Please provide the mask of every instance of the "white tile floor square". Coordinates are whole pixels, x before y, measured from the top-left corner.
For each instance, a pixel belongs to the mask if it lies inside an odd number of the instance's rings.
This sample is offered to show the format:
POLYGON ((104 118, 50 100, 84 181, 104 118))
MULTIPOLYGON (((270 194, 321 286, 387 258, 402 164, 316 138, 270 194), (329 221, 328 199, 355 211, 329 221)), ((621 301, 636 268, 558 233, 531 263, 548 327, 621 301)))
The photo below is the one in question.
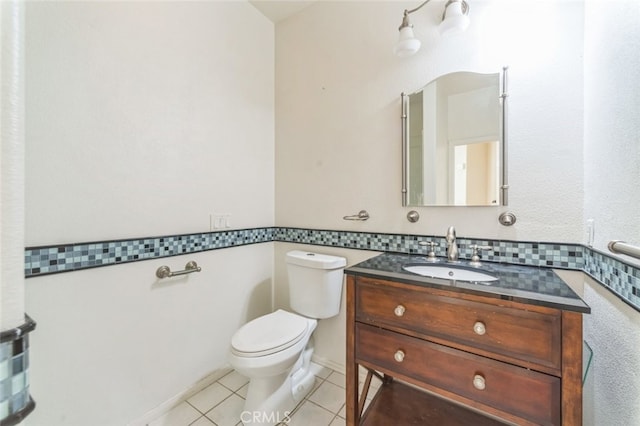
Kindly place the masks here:
MULTIPOLYGON (((175 407, 164 415, 149 423, 148 426, 242 426, 240 416, 246 395, 248 379, 236 372, 232 371, 214 383, 175 407)), ((317 381, 313 390, 294 410, 287 424, 289 426, 345 426, 345 375, 312 362, 312 368, 317 381)))

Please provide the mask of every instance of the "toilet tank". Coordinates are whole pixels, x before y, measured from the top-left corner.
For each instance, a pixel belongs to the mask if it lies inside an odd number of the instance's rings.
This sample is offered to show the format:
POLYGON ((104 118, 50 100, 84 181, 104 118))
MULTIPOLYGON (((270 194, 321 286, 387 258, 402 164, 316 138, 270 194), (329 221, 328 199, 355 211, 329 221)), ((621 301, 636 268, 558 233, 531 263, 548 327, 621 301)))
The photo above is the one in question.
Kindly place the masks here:
POLYGON ((293 310, 309 318, 323 319, 335 316, 339 313, 343 281, 343 271, 346 264, 346 258, 313 253, 304 251, 294 250, 287 253, 286 258, 289 286, 290 305, 293 310))

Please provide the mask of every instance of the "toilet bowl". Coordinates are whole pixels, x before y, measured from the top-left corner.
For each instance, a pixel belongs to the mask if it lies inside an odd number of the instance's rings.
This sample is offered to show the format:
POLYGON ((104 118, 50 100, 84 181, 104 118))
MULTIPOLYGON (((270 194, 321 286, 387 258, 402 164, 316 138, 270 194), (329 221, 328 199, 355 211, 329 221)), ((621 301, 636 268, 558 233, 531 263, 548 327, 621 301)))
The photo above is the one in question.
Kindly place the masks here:
POLYGON ((263 377, 277 375, 289 370, 294 364, 309 341, 311 335, 317 324, 317 320, 303 317, 299 315, 282 310, 278 310, 274 312, 255 319, 241 327, 233 336, 231 347, 230 362, 238 372, 248 377, 263 377))
POLYGON ((317 325, 317 320, 307 318, 283 310, 279 310, 258 318, 243 326, 233 337, 229 361, 236 371, 250 379, 241 420, 246 424, 272 425, 285 421, 291 411, 310 391, 315 381, 312 373, 309 368, 313 347, 311 336, 317 325))
POLYGON ((286 256, 289 280, 291 305, 295 313, 281 309, 253 320, 242 326, 232 337, 229 362, 236 371, 250 379, 241 420, 244 424, 275 425, 282 422, 287 423, 291 412, 313 388, 315 377, 310 368, 310 364, 314 349, 312 335, 320 319, 338 315, 343 276, 342 272, 347 259, 301 251, 289 251, 286 256))

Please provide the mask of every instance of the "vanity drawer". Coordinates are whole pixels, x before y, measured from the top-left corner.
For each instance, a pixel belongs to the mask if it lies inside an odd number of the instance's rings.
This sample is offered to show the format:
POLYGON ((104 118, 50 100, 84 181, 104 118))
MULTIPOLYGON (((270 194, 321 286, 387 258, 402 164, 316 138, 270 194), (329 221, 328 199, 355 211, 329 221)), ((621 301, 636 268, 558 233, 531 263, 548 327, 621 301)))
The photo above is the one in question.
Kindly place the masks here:
POLYGON ((411 381, 419 381, 434 390, 440 389, 492 408, 509 413, 536 424, 545 425, 560 425, 560 389, 561 383, 559 378, 483 357, 412 337, 363 324, 356 323, 355 332, 356 346, 355 361, 367 363, 388 374, 411 381))
POLYGON ((404 330, 409 334, 431 338, 440 343, 451 344, 455 346, 481 350, 483 354, 491 354, 500 360, 511 361, 528 366, 541 366, 543 371, 560 375, 561 365, 561 316, 559 311, 545 308, 534 311, 490 304, 491 299, 487 298, 488 303, 483 303, 456 297, 444 296, 428 288, 418 288, 405 285, 402 288, 386 284, 385 281, 361 278, 356 285, 356 320, 370 324, 404 330))

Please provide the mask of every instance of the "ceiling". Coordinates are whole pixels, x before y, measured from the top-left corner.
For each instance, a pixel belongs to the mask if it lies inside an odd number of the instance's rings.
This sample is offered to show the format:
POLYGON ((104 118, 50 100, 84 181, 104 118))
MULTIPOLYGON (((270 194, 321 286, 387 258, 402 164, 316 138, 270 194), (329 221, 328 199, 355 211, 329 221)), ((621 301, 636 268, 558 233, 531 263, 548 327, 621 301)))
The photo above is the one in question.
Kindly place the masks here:
POLYGON ((290 16, 295 14, 314 3, 316 1, 300 1, 296 0, 282 1, 260 0, 249 0, 249 2, 273 22, 276 23, 289 17, 290 16))

